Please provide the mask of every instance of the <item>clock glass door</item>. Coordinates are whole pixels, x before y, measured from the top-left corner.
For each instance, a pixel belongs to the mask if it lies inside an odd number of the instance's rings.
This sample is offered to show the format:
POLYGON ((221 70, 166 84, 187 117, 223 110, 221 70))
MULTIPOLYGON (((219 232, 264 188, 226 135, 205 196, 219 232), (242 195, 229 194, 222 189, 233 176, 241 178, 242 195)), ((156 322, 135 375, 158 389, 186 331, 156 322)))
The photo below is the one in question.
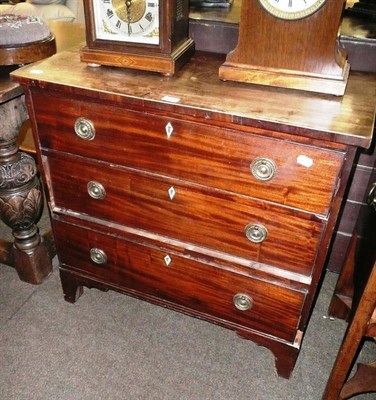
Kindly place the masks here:
POLYGON ((140 44, 146 44, 159 45, 159 0, 93 0, 96 38, 99 39, 140 44))
POLYGON ((327 0, 258 0, 265 10, 274 16, 278 18, 291 20, 304 18, 314 13, 325 4, 327 0))

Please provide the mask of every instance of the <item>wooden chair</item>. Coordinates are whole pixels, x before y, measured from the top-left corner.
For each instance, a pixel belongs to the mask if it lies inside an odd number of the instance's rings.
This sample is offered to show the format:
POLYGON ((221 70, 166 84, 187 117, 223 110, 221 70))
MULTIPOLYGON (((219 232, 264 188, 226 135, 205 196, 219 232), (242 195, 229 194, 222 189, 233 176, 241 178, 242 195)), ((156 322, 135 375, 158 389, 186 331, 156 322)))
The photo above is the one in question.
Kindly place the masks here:
POLYGON ((329 309, 329 315, 341 318, 349 318, 349 323, 336 359, 322 399, 327 400, 344 400, 356 395, 364 393, 376 392, 376 361, 368 365, 358 364, 356 372, 352 378, 346 381, 350 373, 362 342, 365 337, 376 338, 376 217, 376 182, 370 193, 368 203, 373 209, 367 224, 369 241, 365 241, 361 246, 358 239, 358 229, 354 233, 349 248, 345 264, 341 272, 329 309))

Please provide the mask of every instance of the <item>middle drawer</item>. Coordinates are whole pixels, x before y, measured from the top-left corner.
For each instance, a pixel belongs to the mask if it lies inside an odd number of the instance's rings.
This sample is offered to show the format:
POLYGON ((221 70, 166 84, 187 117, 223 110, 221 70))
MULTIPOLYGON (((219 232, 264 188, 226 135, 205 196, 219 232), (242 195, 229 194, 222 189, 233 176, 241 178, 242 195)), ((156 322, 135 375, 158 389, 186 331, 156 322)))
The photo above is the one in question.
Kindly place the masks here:
POLYGON ((291 271, 310 276, 320 238, 325 224, 312 219, 310 214, 298 212, 294 210, 226 192, 215 190, 198 185, 192 185, 179 181, 80 158, 61 154, 53 154, 48 157, 48 167, 45 171, 50 174, 53 196, 53 206, 139 229, 145 230, 192 244, 209 248, 257 262, 280 267, 291 271))

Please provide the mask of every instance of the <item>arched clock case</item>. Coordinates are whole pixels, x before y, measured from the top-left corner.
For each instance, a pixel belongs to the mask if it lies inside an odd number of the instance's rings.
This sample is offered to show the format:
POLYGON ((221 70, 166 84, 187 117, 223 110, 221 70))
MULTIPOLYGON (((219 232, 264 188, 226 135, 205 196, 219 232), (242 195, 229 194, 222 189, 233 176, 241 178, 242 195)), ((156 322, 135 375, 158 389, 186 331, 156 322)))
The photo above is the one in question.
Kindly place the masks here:
POLYGON ((243 1, 241 12, 237 47, 227 55, 225 63, 220 67, 219 76, 222 80, 229 80, 310 91, 338 95, 344 95, 350 68, 346 56, 338 41, 338 33, 345 1, 343 0, 262 0, 243 1))

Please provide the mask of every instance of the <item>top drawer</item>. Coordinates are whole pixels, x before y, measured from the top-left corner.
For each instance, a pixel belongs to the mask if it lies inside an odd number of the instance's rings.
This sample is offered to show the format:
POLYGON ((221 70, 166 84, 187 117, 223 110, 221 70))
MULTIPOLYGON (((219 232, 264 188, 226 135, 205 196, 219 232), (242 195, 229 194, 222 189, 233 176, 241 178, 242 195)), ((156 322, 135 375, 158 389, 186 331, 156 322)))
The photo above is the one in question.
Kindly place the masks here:
MULTIPOLYGON (((344 153, 260 136, 228 129, 224 129, 197 123, 128 110, 118 107, 86 102, 67 97, 63 99, 55 95, 36 92, 33 97, 39 136, 41 146, 113 163, 142 169, 226 190, 324 215, 328 212, 344 157, 344 153), (95 136, 89 140, 79 137, 75 131, 75 123, 80 117, 91 123, 95 131, 95 136)), ((84 122, 79 128, 84 136, 87 128, 84 122)))

